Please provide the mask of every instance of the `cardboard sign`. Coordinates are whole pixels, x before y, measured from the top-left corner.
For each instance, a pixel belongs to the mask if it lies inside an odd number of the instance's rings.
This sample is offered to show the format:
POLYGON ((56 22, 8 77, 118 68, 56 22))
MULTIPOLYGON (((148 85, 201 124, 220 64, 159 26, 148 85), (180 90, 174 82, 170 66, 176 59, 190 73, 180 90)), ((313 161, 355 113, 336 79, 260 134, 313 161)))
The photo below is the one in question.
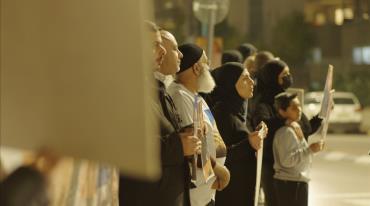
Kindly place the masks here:
POLYGON ((327 133, 329 122, 330 115, 332 108, 334 105, 333 96, 334 90, 332 89, 333 75, 333 66, 329 65, 326 81, 325 86, 323 93, 323 99, 321 104, 320 117, 324 118, 323 119, 323 122, 321 130, 321 136, 322 141, 325 141, 327 133))
POLYGON ((259 135, 262 139, 261 144, 261 148, 256 152, 257 160, 256 179, 255 191, 254 206, 257 206, 260 193, 259 194, 260 190, 261 177, 263 158, 263 140, 266 136, 267 134, 267 127, 265 123, 263 122, 261 122, 257 128, 258 128, 258 131, 259 135))

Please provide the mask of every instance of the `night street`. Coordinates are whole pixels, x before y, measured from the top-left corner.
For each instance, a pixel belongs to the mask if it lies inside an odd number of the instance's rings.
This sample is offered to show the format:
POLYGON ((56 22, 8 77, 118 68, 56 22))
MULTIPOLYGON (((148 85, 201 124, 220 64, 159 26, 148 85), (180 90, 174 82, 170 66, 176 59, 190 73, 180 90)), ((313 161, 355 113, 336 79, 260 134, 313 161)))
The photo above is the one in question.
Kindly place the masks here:
POLYGON ((330 205, 339 206, 370 206, 370 157, 368 153, 370 149, 370 137, 365 135, 343 134, 332 134, 327 137, 327 149, 322 153, 315 156, 313 162, 313 166, 311 175, 312 179, 310 183, 310 206, 326 206, 330 205))
POLYGON ((370 0, 123 0, 105 1, 65 0, 61 1, 29 0, 0 0, 0 206, 268 206, 370 206, 370 0))

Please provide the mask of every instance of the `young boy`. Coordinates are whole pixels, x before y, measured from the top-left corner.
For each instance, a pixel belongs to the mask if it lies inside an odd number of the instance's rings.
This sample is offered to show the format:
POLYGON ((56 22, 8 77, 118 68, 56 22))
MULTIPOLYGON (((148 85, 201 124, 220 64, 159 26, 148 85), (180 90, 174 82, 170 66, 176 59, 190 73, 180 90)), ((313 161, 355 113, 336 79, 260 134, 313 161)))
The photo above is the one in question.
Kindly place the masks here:
POLYGON ((309 145, 305 139, 301 129, 297 121, 300 120, 302 111, 301 106, 296 94, 291 94, 284 92, 279 94, 275 98, 275 108, 278 113, 279 117, 285 121, 285 126, 281 127, 275 134, 273 145, 273 153, 275 161, 274 166, 275 173, 274 177, 275 181, 275 187, 278 203, 281 206, 308 206, 308 192, 309 172, 312 159, 312 154, 322 150, 322 145, 318 142, 309 145))

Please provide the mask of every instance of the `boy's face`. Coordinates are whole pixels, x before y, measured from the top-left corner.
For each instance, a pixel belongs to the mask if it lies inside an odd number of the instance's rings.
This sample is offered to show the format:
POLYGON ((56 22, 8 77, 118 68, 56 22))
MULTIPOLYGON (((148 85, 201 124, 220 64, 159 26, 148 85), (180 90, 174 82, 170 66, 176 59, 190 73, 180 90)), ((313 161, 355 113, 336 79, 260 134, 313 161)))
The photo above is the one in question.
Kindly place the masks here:
POLYGON ((285 118, 291 121, 297 121, 301 119, 302 110, 300 102, 297 97, 291 100, 289 107, 285 110, 287 111, 281 110, 281 115, 285 118))

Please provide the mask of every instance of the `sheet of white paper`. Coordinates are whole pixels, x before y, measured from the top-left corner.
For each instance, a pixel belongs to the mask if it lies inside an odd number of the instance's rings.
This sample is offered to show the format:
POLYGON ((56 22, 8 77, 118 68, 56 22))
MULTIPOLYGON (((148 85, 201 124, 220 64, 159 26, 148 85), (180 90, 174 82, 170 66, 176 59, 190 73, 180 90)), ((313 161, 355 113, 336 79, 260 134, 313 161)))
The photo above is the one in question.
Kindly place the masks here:
POLYGON ((323 99, 321 105, 320 115, 323 119, 323 121, 321 129, 321 137, 322 141, 325 141, 329 124, 330 112, 331 114, 332 107, 334 103, 333 100, 333 94, 334 90, 332 89, 333 75, 333 66, 329 65, 327 76, 325 84, 325 87, 323 91, 323 99))
POLYGON ((257 160, 256 177, 255 194, 254 205, 257 206, 259 197, 261 177, 262 168, 263 158, 263 148, 264 138, 266 137, 267 133, 265 126, 265 123, 261 122, 260 125, 263 123, 264 127, 263 125, 259 130, 259 136, 262 137, 261 144, 261 148, 256 152, 257 160))
MULTIPOLYGON (((254 206, 257 206, 258 204, 259 194, 260 190, 261 174, 262 169, 263 151, 263 146, 262 147, 258 150, 257 155, 257 167, 256 178, 255 193, 254 206)), ((262 146, 263 144, 262 142, 262 146)))

